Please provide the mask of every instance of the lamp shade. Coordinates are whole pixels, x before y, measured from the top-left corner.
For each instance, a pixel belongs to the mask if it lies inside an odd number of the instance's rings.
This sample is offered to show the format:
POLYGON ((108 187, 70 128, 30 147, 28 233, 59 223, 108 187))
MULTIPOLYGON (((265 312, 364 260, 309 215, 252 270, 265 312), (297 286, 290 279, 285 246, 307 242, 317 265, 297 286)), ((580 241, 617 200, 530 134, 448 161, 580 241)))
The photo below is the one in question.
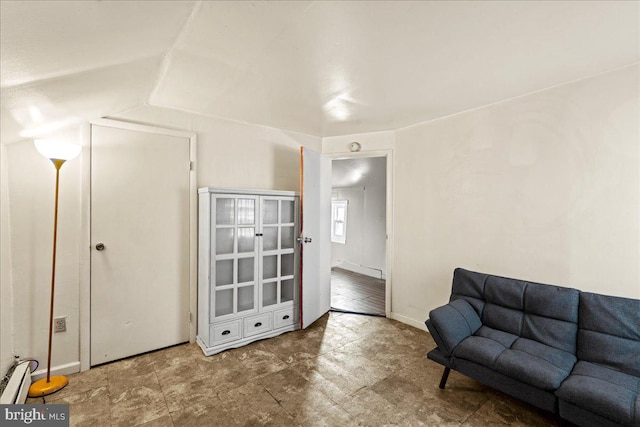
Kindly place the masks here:
POLYGON ((81 151, 81 146, 76 144, 55 140, 38 139, 33 141, 38 152, 49 159, 55 159, 67 161, 77 157, 81 151))

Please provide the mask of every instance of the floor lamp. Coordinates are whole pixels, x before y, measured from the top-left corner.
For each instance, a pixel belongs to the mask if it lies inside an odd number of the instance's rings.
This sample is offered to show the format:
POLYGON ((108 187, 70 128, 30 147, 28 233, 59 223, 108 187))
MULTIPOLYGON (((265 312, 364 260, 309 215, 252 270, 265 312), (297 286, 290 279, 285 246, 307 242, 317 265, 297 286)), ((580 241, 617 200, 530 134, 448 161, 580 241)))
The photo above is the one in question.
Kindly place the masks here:
POLYGON ((38 152, 51 160, 56 170, 55 193, 52 264, 50 306, 49 327, 48 346, 47 373, 46 377, 34 382, 29 389, 29 397, 39 397, 51 394, 65 387, 68 383, 68 379, 64 376, 51 376, 51 363, 53 320, 55 282, 56 253, 58 209, 59 175, 60 169, 65 161, 72 159, 79 155, 81 150, 81 146, 74 144, 64 142, 49 140, 35 140, 34 144, 38 152))

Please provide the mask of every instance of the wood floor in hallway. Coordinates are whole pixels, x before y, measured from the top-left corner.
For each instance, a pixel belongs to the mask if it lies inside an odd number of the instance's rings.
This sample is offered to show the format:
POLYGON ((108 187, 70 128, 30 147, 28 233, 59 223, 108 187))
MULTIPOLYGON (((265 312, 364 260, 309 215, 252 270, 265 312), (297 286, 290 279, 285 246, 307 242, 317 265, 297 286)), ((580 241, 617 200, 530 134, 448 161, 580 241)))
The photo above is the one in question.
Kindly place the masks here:
POLYGON ((381 315, 385 316, 385 281, 339 268, 332 268, 331 281, 331 307, 336 310, 357 313, 381 315))

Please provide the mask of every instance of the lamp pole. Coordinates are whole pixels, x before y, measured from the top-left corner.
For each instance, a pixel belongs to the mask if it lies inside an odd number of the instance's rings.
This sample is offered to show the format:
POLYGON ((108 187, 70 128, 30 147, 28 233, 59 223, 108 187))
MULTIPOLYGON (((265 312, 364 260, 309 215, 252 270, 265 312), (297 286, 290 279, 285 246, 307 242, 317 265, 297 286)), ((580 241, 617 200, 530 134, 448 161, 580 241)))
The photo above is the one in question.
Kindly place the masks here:
POLYGON ((56 169, 55 193, 54 214, 53 250, 52 251, 52 267, 51 286, 50 305, 49 328, 48 348, 47 367, 47 378, 46 382, 50 384, 51 353, 52 347, 53 321, 54 302, 55 282, 56 260, 57 236, 58 214, 59 182, 60 169, 66 160, 60 159, 51 159, 56 169))

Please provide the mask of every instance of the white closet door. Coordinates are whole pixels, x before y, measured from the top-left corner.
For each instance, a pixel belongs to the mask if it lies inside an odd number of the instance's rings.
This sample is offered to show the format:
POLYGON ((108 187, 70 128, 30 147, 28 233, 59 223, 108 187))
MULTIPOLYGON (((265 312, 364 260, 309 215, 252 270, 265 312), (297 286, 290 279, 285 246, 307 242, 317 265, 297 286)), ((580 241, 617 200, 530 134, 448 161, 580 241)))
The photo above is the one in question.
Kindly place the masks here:
POLYGON ((331 159, 318 153, 301 147, 301 169, 302 173, 301 192, 301 252, 302 266, 301 295, 302 299, 301 310, 301 327, 305 328, 330 310, 331 300, 331 159))
POLYGON ((189 283, 189 139, 185 138, 110 127, 92 125, 91 235, 91 364, 94 365, 188 341, 189 283))

